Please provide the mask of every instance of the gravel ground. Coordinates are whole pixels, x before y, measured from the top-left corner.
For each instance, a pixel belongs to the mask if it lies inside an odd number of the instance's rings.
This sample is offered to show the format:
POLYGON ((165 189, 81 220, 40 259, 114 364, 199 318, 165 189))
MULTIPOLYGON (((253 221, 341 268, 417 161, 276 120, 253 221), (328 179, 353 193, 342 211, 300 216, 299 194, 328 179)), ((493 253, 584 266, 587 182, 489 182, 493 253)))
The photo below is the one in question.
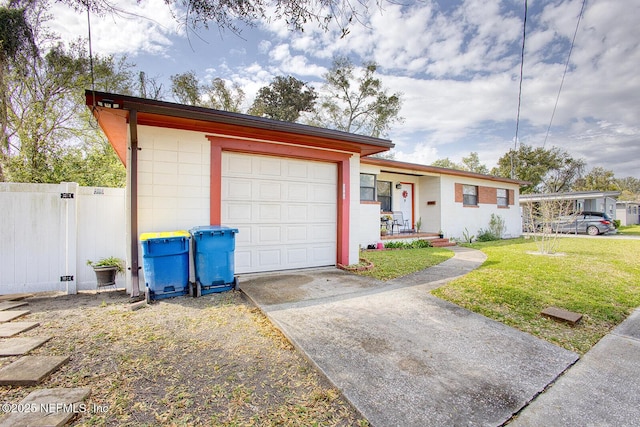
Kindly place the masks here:
MULTIPOLYGON (((29 354, 34 355, 70 355, 71 361, 35 387, 0 387, 0 403, 17 403, 34 389, 60 387, 90 387, 92 392, 86 403, 90 411, 76 415, 72 425, 103 425, 126 426, 163 425, 263 426, 278 425, 364 426, 369 425, 336 389, 332 388, 294 348, 286 338, 238 291, 207 295, 197 299, 184 297, 162 300, 136 311, 129 311, 129 297, 122 290, 81 293, 77 295, 40 294, 28 299, 31 314, 18 320, 41 322, 40 326, 19 336, 54 336, 49 342, 29 354)), ((5 366, 18 358, 0 358, 0 366, 5 366)))

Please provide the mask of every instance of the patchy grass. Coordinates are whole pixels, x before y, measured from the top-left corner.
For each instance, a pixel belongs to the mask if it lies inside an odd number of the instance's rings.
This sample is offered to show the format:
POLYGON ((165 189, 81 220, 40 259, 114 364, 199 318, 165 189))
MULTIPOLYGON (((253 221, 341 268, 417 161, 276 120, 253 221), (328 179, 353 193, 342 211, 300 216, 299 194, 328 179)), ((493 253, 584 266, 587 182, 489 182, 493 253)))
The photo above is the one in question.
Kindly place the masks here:
POLYGON ((622 226, 618 228, 618 230, 619 234, 624 235, 631 235, 640 236, 640 225, 630 225, 628 226, 622 226))
POLYGON ((628 240, 563 238, 558 241, 558 250, 563 256, 547 256, 531 254, 538 250, 534 242, 522 239, 483 243, 471 245, 487 254, 488 259, 480 268, 434 291, 434 295, 579 353, 583 354, 615 326, 627 317, 640 303, 640 241, 628 240), (576 326, 560 323, 541 316, 540 311, 549 306, 554 306, 584 314, 583 320, 576 326))
POLYGON ((455 254, 452 251, 440 248, 422 248, 418 249, 387 250, 381 251, 368 251, 363 254, 363 258, 374 263, 374 268, 368 271, 361 271, 356 274, 367 276, 386 281, 412 273, 432 266, 440 263, 450 258, 455 254))
MULTIPOLYGON (((305 426, 309 425, 338 426, 368 425, 336 389, 332 388, 269 321, 238 292, 207 295, 197 299, 185 297, 163 300, 134 312, 128 310, 128 297, 122 292, 104 292, 98 295, 86 293, 75 295, 38 296, 28 300, 31 313, 24 320, 39 321, 41 325, 21 336, 52 335, 52 340, 30 353, 36 355, 70 355, 71 360, 37 387, 0 387, 0 402, 18 403, 34 389, 61 387, 90 387, 92 393, 86 402, 90 411, 76 415, 75 425, 120 426, 186 425, 191 426, 305 426)), ((15 358, 2 358, 0 365, 10 364, 15 358)))

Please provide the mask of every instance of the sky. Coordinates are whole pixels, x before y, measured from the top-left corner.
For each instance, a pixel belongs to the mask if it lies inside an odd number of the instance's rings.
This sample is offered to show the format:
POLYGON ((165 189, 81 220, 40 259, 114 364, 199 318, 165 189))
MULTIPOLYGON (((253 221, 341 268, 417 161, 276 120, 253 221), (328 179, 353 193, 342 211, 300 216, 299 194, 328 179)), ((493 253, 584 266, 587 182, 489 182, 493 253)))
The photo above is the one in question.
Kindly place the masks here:
MULTIPOLYGON (((458 163, 472 152, 478 152, 480 161, 491 169, 506 152, 517 144, 548 148, 558 147, 587 162, 587 171, 596 166, 614 171, 617 178, 640 177, 640 32, 636 17, 640 16, 640 0, 528 0, 521 98, 519 94, 525 0, 457 0, 385 1, 379 6, 371 0, 352 2, 362 8, 359 22, 351 23, 348 36, 342 37, 336 24, 326 32, 310 24, 303 32, 290 31, 282 20, 260 21, 253 27, 243 27, 240 35, 213 26, 208 30, 189 30, 174 16, 181 16, 180 10, 170 10, 163 0, 114 0, 126 13, 91 17, 92 52, 101 55, 125 55, 141 70, 163 82, 167 92, 165 100, 173 101, 169 89, 169 76, 193 70, 203 83, 218 77, 240 85, 247 94, 245 109, 249 107, 258 89, 269 84, 275 76, 291 75, 320 89, 334 55, 347 56, 356 64, 374 60, 379 66, 377 74, 389 92, 403 93, 402 122, 395 124, 386 136, 395 143, 395 160, 426 164, 446 157, 458 163)), ((66 41, 87 36, 87 16, 57 3, 51 9, 53 18, 48 25, 66 41)))

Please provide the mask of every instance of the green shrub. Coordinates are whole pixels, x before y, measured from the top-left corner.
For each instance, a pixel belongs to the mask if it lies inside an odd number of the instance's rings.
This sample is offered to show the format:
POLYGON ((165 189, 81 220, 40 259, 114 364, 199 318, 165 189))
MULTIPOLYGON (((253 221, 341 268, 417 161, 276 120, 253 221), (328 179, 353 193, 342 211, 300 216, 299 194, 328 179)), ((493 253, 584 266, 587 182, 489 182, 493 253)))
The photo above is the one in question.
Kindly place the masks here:
POLYGON ((500 216, 495 214, 491 214, 491 216, 488 229, 482 229, 478 230, 477 240, 481 242, 500 240, 506 228, 505 225, 505 220, 500 216))
POLYGON ((614 226, 617 230, 621 225, 621 220, 619 219, 615 219, 613 220, 614 226))
POLYGON ((432 246, 430 242, 427 240, 420 240, 420 239, 412 242, 410 245, 411 248, 427 248, 432 246))
POLYGON ((506 229, 504 217, 503 219, 500 215, 491 214, 489 225, 489 230, 492 235, 497 238, 493 240, 501 239, 506 229))
POLYGON ((474 235, 470 235, 470 234, 466 226, 463 232, 463 239, 465 243, 472 243, 475 237, 474 235))
POLYGON ((482 242, 500 240, 500 237, 496 236, 492 231, 488 230, 480 229, 478 232, 477 241, 482 242))
POLYGON ((407 243, 399 241, 395 242, 388 242, 384 245, 386 249, 411 249, 426 248, 431 247, 431 243, 427 240, 416 240, 410 243, 407 243))
POLYGON ((399 241, 395 241, 397 242, 390 241, 392 242, 386 242, 383 246, 387 249, 401 249, 405 248, 406 243, 399 241))

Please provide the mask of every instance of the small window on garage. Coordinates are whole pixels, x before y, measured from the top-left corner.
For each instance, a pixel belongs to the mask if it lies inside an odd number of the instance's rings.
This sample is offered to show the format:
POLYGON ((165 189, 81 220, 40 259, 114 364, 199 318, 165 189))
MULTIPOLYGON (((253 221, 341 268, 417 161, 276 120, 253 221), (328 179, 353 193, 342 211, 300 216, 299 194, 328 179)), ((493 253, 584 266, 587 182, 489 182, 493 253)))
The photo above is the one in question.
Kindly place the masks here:
POLYGON ((497 189, 497 206, 502 207, 508 207, 509 202, 508 197, 508 193, 507 189, 497 189))
POLYGON ((375 186, 376 180, 374 174, 360 174, 360 200, 365 201, 375 201, 375 186))
POLYGON ((392 183, 387 181, 377 181, 377 200, 381 203, 380 209, 384 212, 392 212, 392 186, 391 188, 392 183))
POLYGON ((478 202, 478 187, 473 185, 463 185, 463 205, 472 206, 477 206, 478 202))

